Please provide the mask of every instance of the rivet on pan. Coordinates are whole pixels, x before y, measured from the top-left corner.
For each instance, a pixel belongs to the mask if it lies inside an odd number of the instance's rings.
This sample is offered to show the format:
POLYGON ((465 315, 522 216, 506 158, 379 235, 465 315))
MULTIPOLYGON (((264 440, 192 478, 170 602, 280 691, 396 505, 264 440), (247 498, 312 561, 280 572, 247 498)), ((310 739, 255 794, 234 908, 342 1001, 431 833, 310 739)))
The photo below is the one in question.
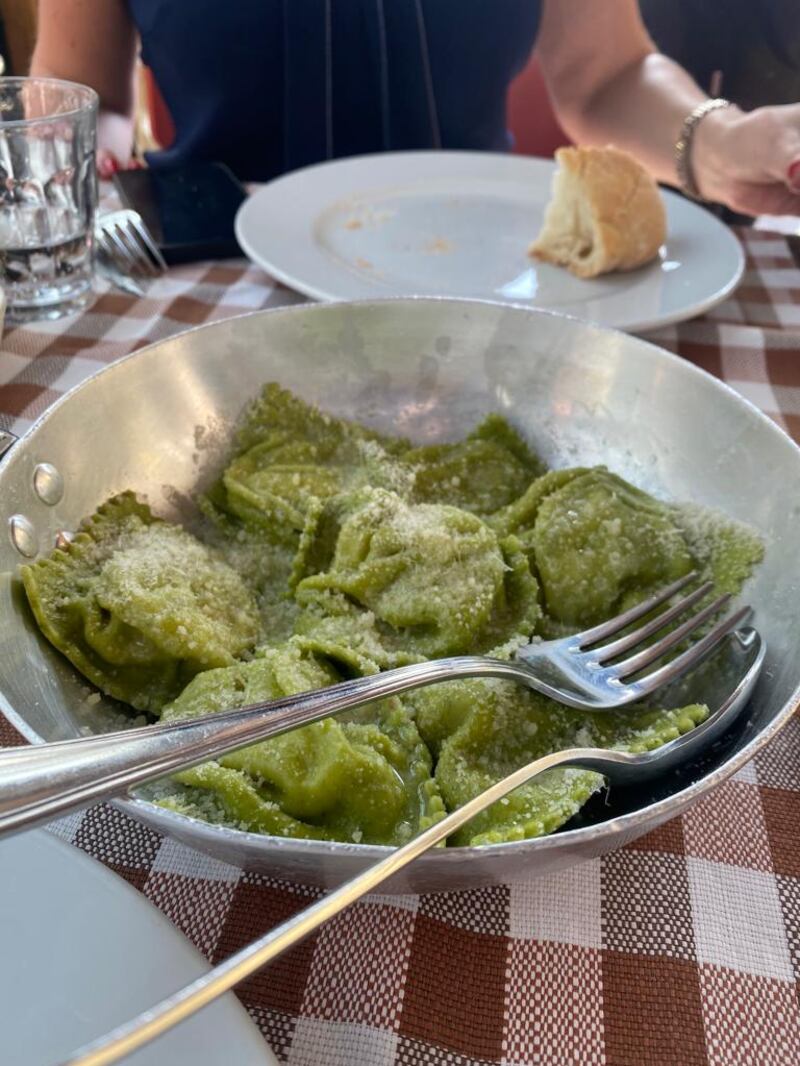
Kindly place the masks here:
POLYGON ((34 468, 33 480, 34 490, 41 501, 49 505, 56 505, 62 499, 64 491, 64 484, 62 475, 52 464, 44 462, 39 464, 34 468))
POLYGON ((32 558, 36 556, 38 549, 37 539, 33 525, 25 515, 15 514, 8 521, 9 532, 12 543, 19 553, 28 558, 32 558))
POLYGON ((57 549, 66 550, 72 542, 74 538, 74 534, 69 531, 64 530, 60 530, 56 532, 55 542, 55 546, 57 549))

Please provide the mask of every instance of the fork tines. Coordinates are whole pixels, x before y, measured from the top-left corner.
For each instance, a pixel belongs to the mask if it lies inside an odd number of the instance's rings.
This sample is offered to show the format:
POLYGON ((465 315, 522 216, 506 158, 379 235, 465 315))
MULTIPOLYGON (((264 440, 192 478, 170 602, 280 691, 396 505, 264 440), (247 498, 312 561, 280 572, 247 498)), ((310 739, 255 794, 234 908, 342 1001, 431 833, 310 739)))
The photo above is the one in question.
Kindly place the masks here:
POLYGON ((109 213, 97 220, 95 235, 98 248, 123 274, 136 278, 156 278, 166 271, 166 264, 160 251, 138 212, 128 209, 109 213))
MULTIPOLYGON (((616 617, 581 634, 580 649, 598 664, 603 664, 621 681, 630 678, 651 666, 721 611, 732 600, 729 594, 720 595, 662 637, 641 650, 619 661, 611 662, 663 629, 713 591, 713 582, 707 581, 641 626, 595 648, 598 642, 623 630, 664 603, 698 576, 693 572, 666 587, 655 595, 616 617)), ((676 678, 710 654, 726 635, 741 625, 751 612, 751 607, 745 606, 713 627, 697 641, 676 657, 637 682, 644 692, 651 692, 676 678)))

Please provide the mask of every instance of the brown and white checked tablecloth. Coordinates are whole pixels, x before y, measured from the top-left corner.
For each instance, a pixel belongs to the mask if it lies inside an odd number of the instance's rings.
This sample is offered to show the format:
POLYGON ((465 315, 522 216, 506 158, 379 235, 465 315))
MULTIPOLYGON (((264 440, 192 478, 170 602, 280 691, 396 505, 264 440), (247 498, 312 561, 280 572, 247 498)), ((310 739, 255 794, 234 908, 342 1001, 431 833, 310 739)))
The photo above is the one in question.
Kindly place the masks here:
MULTIPOLYGON (((797 716, 773 743, 729 783, 686 815, 610 856, 526 884, 429 897, 371 897, 241 987, 238 993, 280 1059, 296 1066, 464 1066, 483 1063, 606 1064, 610 1066, 798 1065, 800 1056, 800 722, 797 716)), ((95 370, 136 348, 202 322, 298 299, 252 267, 228 262, 174 269, 141 299, 105 292, 85 314, 60 322, 7 331, 0 352, 0 426, 19 433, 57 397, 95 370)), ((53 831, 108 865, 140 889, 215 963, 314 898, 317 892, 241 872, 163 838, 104 805, 53 825, 53 831)), ((724 379, 800 439, 800 260, 784 236, 752 230, 741 234, 748 253, 748 271, 737 295, 703 318, 653 334, 657 341, 724 379)), ((0 719, 0 743, 15 743, 10 727, 0 719)))

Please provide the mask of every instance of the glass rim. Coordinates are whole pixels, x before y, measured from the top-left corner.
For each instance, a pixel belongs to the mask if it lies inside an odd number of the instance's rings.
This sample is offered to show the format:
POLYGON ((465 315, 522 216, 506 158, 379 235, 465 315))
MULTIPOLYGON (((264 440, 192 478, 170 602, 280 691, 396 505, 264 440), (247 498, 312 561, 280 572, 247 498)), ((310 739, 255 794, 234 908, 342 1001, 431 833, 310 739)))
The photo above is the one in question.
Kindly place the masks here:
POLYGON ((51 88, 76 91, 85 97, 84 103, 69 110, 31 118, 3 120, 0 112, 0 130, 49 124, 57 121, 76 118, 89 112, 98 110, 99 97, 96 91, 89 86, 68 80, 43 76, 3 76, 0 80, 0 96, 6 86, 14 88, 30 84, 40 84, 51 88))

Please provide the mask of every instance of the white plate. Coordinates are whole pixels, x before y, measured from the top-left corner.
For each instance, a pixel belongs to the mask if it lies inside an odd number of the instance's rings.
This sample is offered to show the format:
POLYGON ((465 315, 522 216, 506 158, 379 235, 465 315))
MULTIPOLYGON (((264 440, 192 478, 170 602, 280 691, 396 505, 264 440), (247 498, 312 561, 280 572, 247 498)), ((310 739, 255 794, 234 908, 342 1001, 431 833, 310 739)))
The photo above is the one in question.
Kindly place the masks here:
POLYGON ((500 154, 461 152, 412 152, 371 155, 327 163, 296 171, 259 188, 240 208, 235 225, 240 246, 255 263, 289 286, 315 299, 338 300, 404 295, 445 295, 484 298, 560 311, 604 325, 633 330, 651 329, 698 315, 729 295, 740 279, 745 264, 741 248, 731 231, 705 210, 671 192, 664 192, 668 218, 668 241, 658 261, 636 271, 581 281, 562 269, 532 261, 525 251, 540 228, 555 166, 553 161, 500 154))
MULTIPOLYGON (((50 1066, 78 1047, 114 1027, 206 971, 209 964, 171 924, 132 887, 86 855, 40 830, 0 842, 0 943, 3 949, 0 970, 0 1061, 35 1066, 50 1066)), ((277 1066, 277 1061, 232 992, 171 1032, 125 1060, 131 1066, 212 1066, 228 1062, 241 1066, 277 1066)))

